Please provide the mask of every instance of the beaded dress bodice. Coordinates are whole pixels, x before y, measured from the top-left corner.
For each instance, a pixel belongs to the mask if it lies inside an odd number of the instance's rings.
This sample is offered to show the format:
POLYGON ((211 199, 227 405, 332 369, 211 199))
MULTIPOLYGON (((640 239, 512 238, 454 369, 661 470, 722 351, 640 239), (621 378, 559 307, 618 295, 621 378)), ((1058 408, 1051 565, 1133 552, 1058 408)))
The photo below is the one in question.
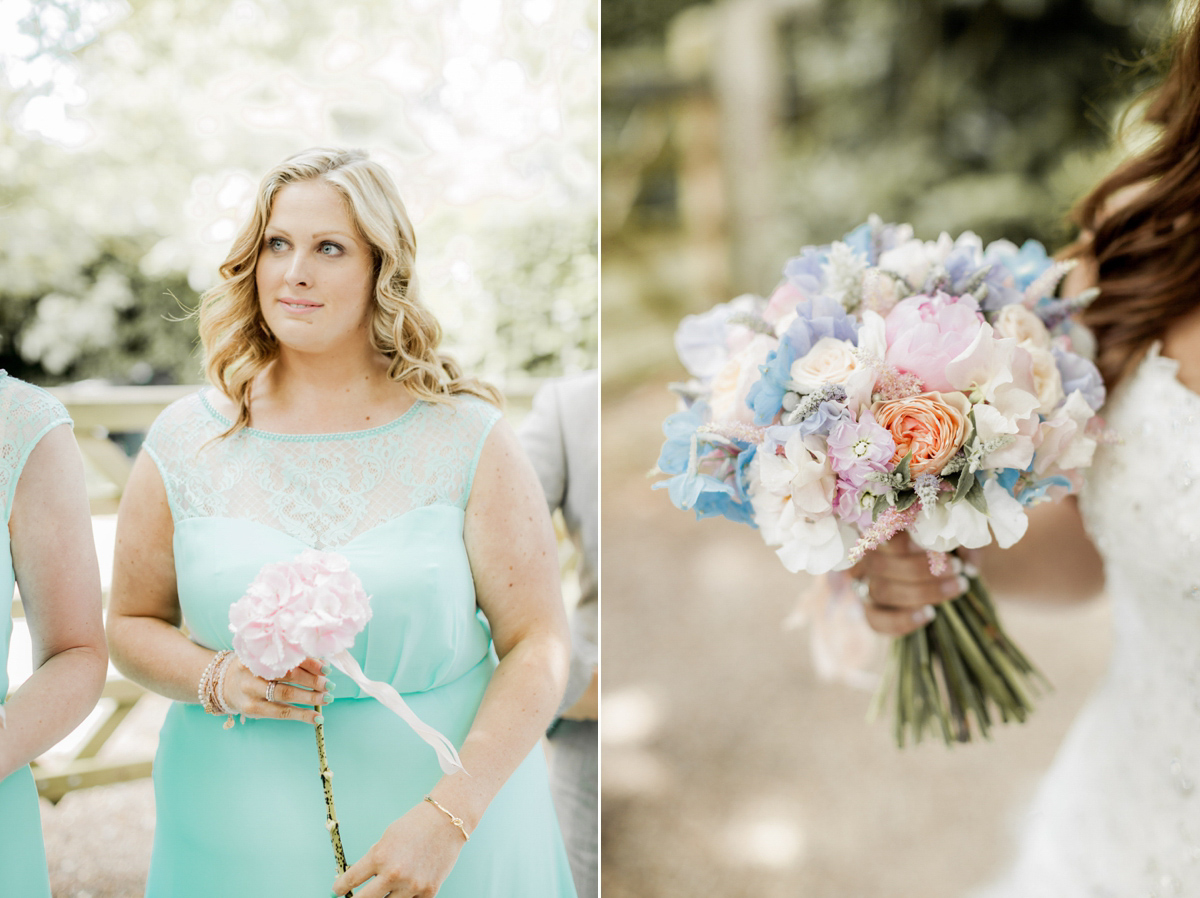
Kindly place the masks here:
POLYGON ((1110 665, 1100 686, 1071 729, 1029 813, 1016 866, 1010 877, 978 898, 1136 898, 1200 895, 1200 653, 1200 397, 1177 380, 1178 363, 1161 355, 1155 345, 1134 374, 1119 386, 1102 414, 1118 441, 1100 447, 1079 501, 1086 526, 1105 563, 1106 591, 1111 601, 1114 633, 1110 665))
MULTIPOLYGON (((487 656, 491 636, 476 611, 474 584, 463 538, 464 515, 475 470, 486 436, 501 413, 478 399, 459 397, 444 403, 417 402, 400 418, 375 428, 351 433, 296 436, 247 429, 223 438, 231 422, 217 413, 203 391, 176 402, 158 417, 144 445, 160 471, 174 522, 173 548, 180 605, 192 639, 212 649, 231 647, 228 613, 264 564, 289 560, 310 546, 344 554, 371 597, 373 617, 351 650, 370 678, 389 682, 401 693, 431 690, 462 675, 487 656)), ((335 673, 337 699, 362 695, 350 679, 335 673)))

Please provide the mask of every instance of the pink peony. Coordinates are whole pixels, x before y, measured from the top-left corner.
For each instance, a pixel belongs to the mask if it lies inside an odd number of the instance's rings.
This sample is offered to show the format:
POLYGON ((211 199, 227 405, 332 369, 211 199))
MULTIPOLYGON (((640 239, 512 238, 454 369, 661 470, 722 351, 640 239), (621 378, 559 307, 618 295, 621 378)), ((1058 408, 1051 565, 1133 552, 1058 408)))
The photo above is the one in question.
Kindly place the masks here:
POLYGON ((972 344, 983 322, 977 302, 971 297, 955 297, 939 292, 933 296, 917 295, 900 301, 886 317, 887 352, 884 360, 895 368, 918 375, 926 391, 949 392, 955 388, 946 377, 946 366, 972 344))
POLYGON ((229 616, 234 648, 239 658, 253 673, 266 679, 277 679, 308 658, 328 658, 351 647, 357 635, 371 618, 369 599, 358 576, 351 571, 347 560, 340 554, 307 549, 291 561, 264 565, 242 598, 230 607, 229 616))

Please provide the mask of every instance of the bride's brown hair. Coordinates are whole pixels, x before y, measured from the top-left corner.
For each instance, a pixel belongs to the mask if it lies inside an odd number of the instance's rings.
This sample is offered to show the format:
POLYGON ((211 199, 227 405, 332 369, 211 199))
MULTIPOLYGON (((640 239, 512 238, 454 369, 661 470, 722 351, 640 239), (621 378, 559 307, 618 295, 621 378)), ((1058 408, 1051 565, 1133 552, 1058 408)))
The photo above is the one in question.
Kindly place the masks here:
POLYGON ((373 252, 375 283, 370 326, 371 345, 390 360, 388 375, 420 399, 438 403, 458 394, 470 394, 502 407, 503 401, 497 388, 465 375, 454 360, 438 350, 442 328, 421 301, 415 269, 416 237, 394 182, 385 169, 361 151, 313 148, 288 158, 271 170, 260 184, 253 213, 236 238, 220 272, 222 280, 202 297, 197 316, 208 379, 237 404, 238 414, 226 437, 250 425, 250 389, 253 379, 279 355, 279 345, 262 316, 254 275, 275 196, 283 187, 298 181, 321 179, 340 193, 353 222, 373 252))
POLYGON ((1081 317, 1093 330, 1098 340, 1097 364, 1110 388, 1129 372, 1153 341, 1161 337, 1169 325, 1196 309, 1200 298, 1200 136, 1200 17, 1195 4, 1190 4, 1170 46, 1170 66, 1161 84, 1149 95, 1143 118, 1160 129, 1154 143, 1123 163, 1080 202, 1072 216, 1090 239, 1080 250, 1091 249, 1098 264, 1099 296, 1081 317), (1137 186, 1118 201, 1112 202, 1117 191, 1137 186))

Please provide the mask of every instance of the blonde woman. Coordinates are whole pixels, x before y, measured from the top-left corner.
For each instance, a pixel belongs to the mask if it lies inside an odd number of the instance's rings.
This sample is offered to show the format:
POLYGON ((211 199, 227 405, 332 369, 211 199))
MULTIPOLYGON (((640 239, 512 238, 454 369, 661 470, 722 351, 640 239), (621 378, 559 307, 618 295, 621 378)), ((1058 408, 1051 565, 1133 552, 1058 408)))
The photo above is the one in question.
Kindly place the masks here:
POLYGON ((147 896, 325 896, 353 891, 356 896, 573 896, 538 739, 563 695, 569 643, 559 591, 554 537, 536 477, 500 415, 496 391, 466 377, 437 350, 440 328, 420 302, 413 269, 416 238, 388 173, 361 152, 313 149, 286 160, 264 177, 253 213, 221 269, 222 281, 200 303, 200 330, 212 387, 170 406, 156 422, 135 465, 120 511, 109 637, 114 660, 129 677, 175 700, 163 728, 155 767, 157 823, 147 896), (442 775, 434 752, 402 721, 343 676, 309 659, 275 685, 228 661, 207 714, 198 693, 231 644, 227 612, 265 563, 289 560, 308 546, 342 553, 372 596, 373 617, 351 650, 370 678, 392 684, 419 717, 454 741, 468 774, 442 775), (329 843, 313 735, 319 705, 349 869, 338 877, 329 843), (226 729, 224 710, 246 719, 226 729))
MULTIPOLYGON (((101 614, 101 587, 80 456, 63 406, 45 391, 0 372, 0 492, 6 524, 1 540, 6 561, 0 565, 0 597, 9 604, 18 584, 34 648, 34 672, 0 708, 0 895, 49 898, 50 893, 35 784, 28 763, 75 727, 94 707, 103 685, 107 663, 101 614)), ((0 624, 0 702, 10 686, 5 666, 13 623, 6 606, 0 624)))

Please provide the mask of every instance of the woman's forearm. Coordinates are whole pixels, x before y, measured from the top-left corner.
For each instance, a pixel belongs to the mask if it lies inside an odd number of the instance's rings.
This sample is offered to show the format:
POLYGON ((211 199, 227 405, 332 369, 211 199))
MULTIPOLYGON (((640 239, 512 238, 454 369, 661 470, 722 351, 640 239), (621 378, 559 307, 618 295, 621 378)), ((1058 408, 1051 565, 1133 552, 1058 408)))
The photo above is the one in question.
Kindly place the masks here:
POLYGON ((198 685, 205 669, 215 655, 214 651, 195 644, 176 627, 159 618, 109 615, 108 636, 113 662, 126 677, 152 691, 176 701, 198 703, 198 685))
POLYGON ((522 639, 502 658, 491 679, 470 730, 460 750, 460 758, 469 776, 456 775, 444 776, 431 792, 433 798, 464 819, 469 831, 477 825, 487 807, 503 785, 542 737, 554 714, 564 692, 569 648, 563 639, 553 634, 539 634, 522 639))
POLYGON ((75 728, 92 710, 103 688, 108 660, 103 650, 90 644, 65 649, 45 660, 19 688, 5 705, 6 723, 0 734, 0 779, 6 777, 50 748, 75 728))
POLYGON ((1085 530, 1075 497, 1069 497, 1060 502, 1043 504, 1029 509, 1029 528, 1024 537, 1008 550, 991 545, 980 551, 976 558, 990 587, 1004 597, 1059 602, 1081 601, 1093 597, 1104 589, 1103 562, 1085 530))

